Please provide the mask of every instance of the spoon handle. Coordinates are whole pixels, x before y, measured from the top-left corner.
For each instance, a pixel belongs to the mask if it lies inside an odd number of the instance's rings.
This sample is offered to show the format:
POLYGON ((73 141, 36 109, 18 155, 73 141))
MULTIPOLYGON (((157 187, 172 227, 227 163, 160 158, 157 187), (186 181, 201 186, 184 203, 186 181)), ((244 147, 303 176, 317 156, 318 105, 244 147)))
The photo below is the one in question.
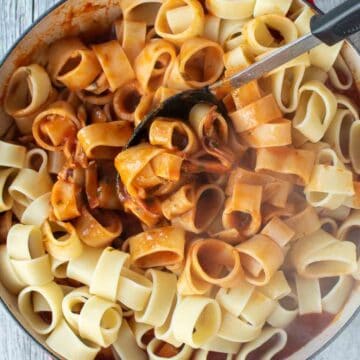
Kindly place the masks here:
POLYGON ((312 17, 310 26, 312 34, 324 43, 328 45, 332 45, 359 31, 360 29, 360 0, 347 0, 327 13, 322 15, 317 15, 312 17))

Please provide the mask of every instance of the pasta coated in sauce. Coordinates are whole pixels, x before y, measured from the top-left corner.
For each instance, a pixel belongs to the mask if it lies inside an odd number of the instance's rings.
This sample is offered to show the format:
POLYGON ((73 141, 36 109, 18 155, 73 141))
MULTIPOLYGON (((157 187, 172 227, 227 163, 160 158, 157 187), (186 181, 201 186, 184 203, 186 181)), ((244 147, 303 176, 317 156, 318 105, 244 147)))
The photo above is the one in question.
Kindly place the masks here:
POLYGON ((231 359, 248 360, 282 358, 294 352, 322 330, 343 307, 360 276, 358 231, 360 227, 360 152, 356 141, 359 130, 359 105, 347 96, 354 88, 351 72, 340 52, 342 43, 329 47, 322 45, 239 89, 221 89, 216 95, 225 104, 230 121, 221 115, 217 108, 203 103, 195 104, 186 119, 175 113, 170 117, 157 117, 149 128, 147 138, 136 146, 125 148, 135 128, 146 114, 179 91, 205 86, 247 67, 275 49, 307 33, 314 11, 291 0, 123 0, 120 5, 122 13, 106 41, 87 42, 77 37, 59 39, 49 46, 45 63, 23 64, 12 74, 7 86, 3 106, 16 125, 16 132, 1 134, 0 146, 0 281, 9 292, 18 297, 18 309, 33 331, 45 337, 47 345, 65 359, 94 359, 109 348, 121 359, 231 359), (312 316, 322 316, 319 327, 312 329, 302 343, 294 334, 312 316))

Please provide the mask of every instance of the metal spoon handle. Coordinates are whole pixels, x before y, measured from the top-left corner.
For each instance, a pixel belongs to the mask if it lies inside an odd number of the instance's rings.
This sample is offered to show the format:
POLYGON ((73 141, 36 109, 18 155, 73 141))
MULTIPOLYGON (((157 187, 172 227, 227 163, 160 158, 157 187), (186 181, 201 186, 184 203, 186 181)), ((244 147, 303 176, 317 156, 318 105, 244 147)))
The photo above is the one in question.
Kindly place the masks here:
POLYGON ((280 48, 273 51, 267 56, 240 72, 228 78, 217 82, 208 87, 211 91, 223 86, 229 85, 235 89, 251 81, 256 79, 286 63, 322 43, 326 43, 328 45, 332 45, 344 39, 348 36, 357 32, 360 30, 360 0, 348 0, 343 3, 326 14, 314 16, 311 21, 311 33, 304 36, 280 48))

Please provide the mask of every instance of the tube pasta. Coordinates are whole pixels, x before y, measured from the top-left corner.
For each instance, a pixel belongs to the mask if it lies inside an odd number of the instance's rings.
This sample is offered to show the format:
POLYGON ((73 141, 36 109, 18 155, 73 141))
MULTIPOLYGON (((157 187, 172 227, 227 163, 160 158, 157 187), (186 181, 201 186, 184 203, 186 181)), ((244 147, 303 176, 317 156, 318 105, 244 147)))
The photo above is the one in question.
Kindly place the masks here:
POLYGON ((17 295, 22 289, 26 287, 26 283, 18 276, 15 270, 12 265, 10 258, 8 254, 6 245, 0 245, 0 279, 2 284, 11 294, 17 295))
POLYGON ((166 84, 168 79, 171 68, 175 60, 176 54, 175 47, 171 43, 161 39, 156 39, 149 43, 148 43, 135 60, 134 68, 136 76, 143 91, 146 92, 152 91, 156 89, 160 86, 166 84))
POLYGON ((85 289, 79 293, 77 289, 69 293, 64 299, 63 303, 64 315, 76 334, 79 334, 81 338, 103 347, 108 347, 116 341, 122 322, 122 311, 120 306, 107 300, 101 298, 97 296, 91 296, 85 289), (76 313, 77 309, 80 305, 81 308, 79 314, 76 313))
POLYGON ((78 203, 77 195, 79 190, 79 186, 72 182, 59 179, 53 186, 51 194, 51 205, 55 216, 57 220, 62 221, 66 221, 80 216, 81 212, 78 203))
MULTIPOLYGON (((189 206, 185 205, 182 209, 179 208, 175 210, 175 215, 171 208, 164 212, 171 211, 170 215, 173 225, 181 227, 188 231, 191 231, 198 234, 206 230, 215 219, 222 207, 224 200, 224 194, 220 187, 211 184, 201 186, 197 189, 188 190, 194 192, 194 194, 189 200, 191 204, 191 209, 183 213, 178 212, 183 211, 189 206), (205 207, 208 209, 206 215, 204 212, 205 207)), ((163 209, 171 204, 172 199, 170 199, 170 204, 166 203, 163 204, 163 209)), ((182 196, 178 193, 174 195, 182 196)), ((181 188, 179 191, 183 191, 181 188)))
POLYGON ((221 25, 221 21, 222 20, 217 17, 210 14, 206 14, 205 16, 205 20, 204 29, 202 36, 207 39, 213 41, 218 41, 219 37, 220 29, 221 25))
POLYGON ((278 47, 293 41, 299 36, 295 25, 291 20, 283 16, 276 14, 271 14, 269 15, 263 15, 249 21, 244 28, 244 35, 248 44, 249 44, 253 53, 259 55, 270 51, 278 47), (280 34, 281 39, 280 41, 273 37, 269 29, 269 28, 277 30, 280 34))
POLYGON ((151 269, 146 272, 147 277, 152 280, 153 286, 151 295, 145 309, 142 311, 135 312, 135 317, 136 321, 146 323, 158 327, 163 325, 166 320, 176 294, 176 275, 163 272, 151 269))
POLYGON ((282 250, 279 245, 266 236, 259 234, 253 237, 249 240, 237 246, 236 248, 240 255, 240 259, 244 270, 246 280, 252 284, 259 286, 267 284, 273 275, 277 271, 284 261, 284 255, 282 250), (271 253, 271 257, 267 255, 271 253))
POLYGON ((218 352, 227 353, 228 357, 237 353, 238 353, 239 349, 240 349, 241 345, 240 343, 233 342, 223 339, 218 336, 216 336, 207 343, 203 345, 201 350, 199 352, 203 351, 210 352, 218 352))
POLYGON ((223 50, 219 44, 203 38, 193 38, 184 42, 181 47, 179 57, 179 70, 187 83, 192 87, 202 87, 210 84, 217 80, 221 75, 224 69, 223 60, 223 50))
POLYGON ((225 228, 229 229, 234 228, 243 236, 248 237, 255 234, 259 229, 261 225, 261 219, 260 208, 262 196, 262 187, 257 185, 250 185, 239 183, 235 183, 231 196, 226 200, 225 207, 222 217, 222 221, 225 228))
POLYGON ((287 334, 284 330, 270 327, 267 327, 262 331, 260 336, 256 339, 251 342, 246 344, 241 348, 239 353, 236 357, 236 360, 246 360, 251 353, 257 349, 261 348, 261 346, 269 342, 273 345, 266 351, 262 353, 262 358, 268 360, 272 359, 274 355, 281 351, 285 346, 287 341, 287 334), (275 344, 272 343, 272 339, 276 340, 275 344))
POLYGON ((137 108, 141 101, 142 97, 142 91, 138 82, 134 81, 124 85, 118 89, 114 95, 113 100, 113 109, 118 118, 129 121, 133 122, 135 119, 135 113, 137 108))
POLYGON ((154 25, 156 17, 160 7, 163 1, 161 0, 135 0, 137 1, 130 0, 122 1, 121 6, 123 11, 124 19, 132 21, 141 21, 145 22, 149 26, 154 25))
POLYGON ((297 274, 295 277, 296 289, 298 297, 299 314, 301 315, 313 313, 322 313, 321 293, 319 279, 315 278, 311 279, 297 274))
POLYGON ((129 81, 134 79, 135 75, 134 71, 123 49, 117 41, 108 41, 110 42, 91 46, 105 74, 110 86, 110 88, 113 92, 120 87, 129 81), (110 52, 112 55, 110 58, 108 55, 110 52))
POLYGON ((71 329, 64 319, 62 319, 59 324, 46 340, 46 344, 54 351, 62 356, 66 358, 80 358, 86 360, 93 360, 96 356, 100 349, 98 346, 89 342, 85 342, 76 335, 71 329), (64 347, 64 341, 68 345, 64 347))
MULTIPOLYGON (((359 229, 360 221, 360 214, 359 210, 355 210, 351 212, 351 213, 338 229, 336 236, 342 241, 349 241, 354 242, 356 246, 358 246, 357 231, 359 229)), ((356 253, 357 259, 357 267, 356 271, 352 274, 355 279, 360 279, 360 257, 358 253, 356 253)))
POLYGON ((184 258, 185 236, 185 232, 183 229, 174 227, 165 227, 146 231, 130 238, 129 240, 131 259, 132 264, 137 267, 144 268, 173 265, 182 262, 184 258))
POLYGON ((99 123, 90 125, 83 128, 78 132, 77 137, 87 157, 91 159, 113 159, 121 150, 125 146, 131 135, 133 130, 129 122, 119 120, 121 121, 115 121, 108 123, 99 123))
POLYGON ((180 348, 173 347, 173 346, 155 338, 150 341, 147 347, 147 352, 150 360, 171 359, 178 360, 182 359, 186 360, 190 359, 193 351, 190 346, 186 345, 180 348))
POLYGON ((349 149, 349 156, 354 170, 358 175, 360 172, 360 154, 358 149, 356 145, 356 138, 358 137, 360 130, 360 121, 358 120, 357 120, 352 123, 350 130, 349 149))
POLYGON ((338 156, 343 163, 350 163, 350 152, 354 153, 354 148, 352 136, 353 123, 354 123, 356 119, 350 110, 338 109, 335 114, 334 118, 325 134, 324 139, 336 152, 338 156))
POLYGON ((329 291, 326 295, 322 297, 322 307, 323 311, 333 314, 337 314, 341 310, 347 299, 353 287, 353 278, 349 276, 339 276, 335 284, 329 291))
POLYGON ((335 153, 330 149, 324 149, 319 152, 318 157, 318 164, 315 165, 308 185, 306 186, 304 191, 308 202, 313 206, 320 206, 332 209, 336 209, 344 203, 346 197, 350 197, 354 194, 353 175, 351 171, 347 170, 337 158, 335 153), (329 161, 333 163, 330 166, 328 163, 329 161), (321 182, 322 186, 318 186, 321 182), (326 183, 323 182, 326 178, 326 183))
POLYGON ((53 280, 53 276, 51 272, 49 255, 45 253, 42 241, 42 234, 39 228, 31 225, 26 225, 16 224, 9 230, 7 241, 7 251, 12 265, 15 271, 21 280, 28 285, 35 286, 45 285, 53 280))
POLYGON ((205 22, 205 18, 203 9, 200 3, 195 0, 170 0, 172 1, 167 1, 162 4, 156 17, 155 26, 155 30, 158 35, 177 44, 180 44, 186 40, 200 35, 203 33, 205 22))
POLYGON ((291 0, 282 0, 277 3, 276 3, 272 0, 268 0, 262 1, 257 0, 255 4, 255 5, 253 13, 254 17, 256 17, 267 14, 279 14, 283 16, 285 16, 289 10, 292 2, 291 0))
POLYGON ((270 298, 274 300, 278 300, 290 294, 291 290, 291 289, 285 276, 282 270, 278 271, 272 276, 270 280, 266 285, 261 287, 260 290, 261 292, 270 298))
POLYGON ((322 230, 319 230, 314 233, 303 238, 297 241, 293 246, 290 254, 292 262, 299 274, 300 274, 309 278, 319 278, 331 276, 336 276, 350 274, 355 271, 357 267, 356 260, 356 253, 355 246, 353 243, 346 241, 340 241, 329 234, 322 230))
POLYGON ((94 210, 92 214, 87 208, 83 207, 81 211, 81 216, 75 220, 74 226, 81 241, 87 245, 93 247, 103 247, 109 245, 116 238, 120 235, 123 229, 121 220, 118 214, 108 210, 109 211, 98 212, 94 210))
POLYGON ((21 222, 26 225, 42 226, 43 224, 50 215, 51 210, 50 199, 50 193, 46 193, 37 198, 26 207, 21 217, 21 222))
POLYGON ((70 104, 63 101, 59 101, 54 103, 47 109, 39 114, 35 119, 32 128, 33 135, 38 145, 45 150, 54 151, 60 151, 65 149, 68 143, 74 140, 76 136, 76 132, 80 125, 74 110, 70 104))
POLYGON ((71 223, 59 222, 52 222, 46 221, 42 228, 44 238, 43 239, 45 248, 50 255, 59 260, 66 261, 78 257, 81 253, 83 249, 82 243, 76 233, 75 229, 71 223), (60 236, 56 235, 60 233, 60 236))
POLYGON ((330 124, 334 118, 336 111, 336 99, 332 92, 325 87, 325 85, 317 81, 310 81, 302 86, 299 90, 300 95, 299 105, 293 120, 294 128, 301 132, 306 138, 313 142, 319 141, 324 135, 330 124))
POLYGON ((123 319, 120 329, 118 337, 116 341, 113 345, 114 350, 120 357, 125 359, 127 358, 137 360, 144 360, 147 358, 144 352, 138 347, 133 334, 129 326, 127 320, 123 319))
POLYGON ((122 47, 129 60, 132 65, 135 59, 140 52, 144 48, 146 39, 146 28, 147 24, 143 21, 132 21, 127 19, 125 20, 119 20, 115 22, 115 27, 117 38, 122 45, 122 47))
POLYGON ((174 313, 173 328, 175 338, 180 341, 196 349, 202 346, 218 333, 221 323, 221 311, 219 306, 215 300, 209 298, 198 296, 188 296, 183 299, 176 308, 174 313))
POLYGON ((25 164, 26 152, 26 148, 23 146, 17 145, 3 141, 0 141, 0 168, 7 167, 15 168, 19 169, 23 168, 25 164))
POLYGON ((291 228, 284 222, 282 220, 275 216, 270 220, 262 230, 261 233, 267 236, 277 243, 280 247, 284 247, 291 241, 295 234, 295 231, 291 228))
POLYGON ((52 257, 50 259, 51 267, 51 271, 55 278, 62 279, 68 278, 67 277, 67 271, 68 261, 60 260, 59 260, 52 257))
POLYGON ((129 324, 131 329, 133 333, 138 347, 144 350, 146 350, 148 344, 154 337, 154 330, 153 326, 148 324, 137 322, 136 321, 134 317, 133 317, 129 320, 129 324))
POLYGON ((333 65, 333 66, 329 71, 329 78, 332 83, 337 89, 344 90, 350 89, 353 83, 352 73, 341 55, 342 54, 339 54, 336 59, 333 65))
POLYGON ((175 119, 161 118, 156 118, 151 125, 149 132, 149 140, 151 145, 158 146, 162 146, 169 150, 177 150, 181 151, 186 154, 191 154, 195 152, 198 148, 198 141, 196 137, 191 128, 181 121, 175 119))
POLYGON ((34 64, 29 66, 19 67, 13 74, 7 87, 4 102, 4 110, 10 115, 14 117, 24 117, 36 113, 45 103, 49 97, 52 90, 51 82, 47 73, 40 65, 34 64), (30 96, 31 101, 27 100, 30 96))
POLYGON ((273 174, 277 173, 291 175, 290 177, 285 178, 295 183, 303 184, 307 184, 309 183, 315 160, 315 155, 312 151, 296 149, 291 147, 282 147, 280 148, 268 148, 258 149, 255 171, 267 170, 273 174))
POLYGON ((271 75, 271 85, 273 94, 281 111, 285 113, 291 113, 295 111, 299 103, 299 90, 304 77, 306 68, 310 65, 310 62, 308 54, 304 54, 279 68, 271 75))
POLYGON ((230 114, 230 118, 231 118, 235 129, 238 133, 242 133, 246 131, 251 130, 261 125, 269 123, 282 117, 281 112, 272 94, 270 94, 230 114))
POLYGON ((13 205, 13 199, 10 194, 9 191, 9 187, 14 179, 16 175, 16 170, 12 168, 8 169, 0 170, 0 213, 11 209, 13 205))
POLYGON ((275 309, 267 320, 267 323, 273 327, 280 328, 284 329, 295 320, 299 313, 296 294, 292 293, 283 298, 278 301, 276 305, 275 309))
POLYGON ((207 0, 206 5, 210 12, 220 18, 225 19, 232 19, 236 20, 247 19, 253 15, 253 11, 255 4, 255 0, 248 0, 244 1, 238 0, 233 1, 225 0, 227 1, 217 0, 207 0))
POLYGON ((52 332, 60 322, 62 317, 61 308, 61 304, 63 297, 62 289, 54 282, 53 282, 40 286, 31 286, 27 287, 20 292, 18 299, 19 310, 36 333, 44 335, 52 332), (37 295, 46 303, 46 307, 51 314, 51 323, 49 324, 43 320, 36 309, 37 305, 35 295, 37 295))

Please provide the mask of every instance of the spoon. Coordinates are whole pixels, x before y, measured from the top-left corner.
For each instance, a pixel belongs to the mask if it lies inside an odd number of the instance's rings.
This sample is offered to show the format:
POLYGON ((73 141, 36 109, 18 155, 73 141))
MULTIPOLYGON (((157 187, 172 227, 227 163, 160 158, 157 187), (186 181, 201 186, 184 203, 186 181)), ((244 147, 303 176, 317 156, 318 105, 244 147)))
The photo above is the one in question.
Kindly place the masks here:
POLYGON ((153 120, 158 117, 175 117, 187 121, 188 116, 191 109, 195 104, 202 103, 208 103, 217 106, 217 110, 222 114, 227 121, 230 121, 224 103, 213 94, 214 90, 221 88, 235 89, 253 80, 258 79, 264 75, 317 46, 322 43, 331 46, 360 30, 360 0, 348 0, 327 13, 322 15, 316 15, 312 17, 310 27, 312 29, 310 33, 280 48, 273 51, 267 56, 252 65, 228 78, 220 80, 209 86, 198 89, 184 91, 173 96, 165 100, 159 107, 148 113, 138 126, 136 127, 132 136, 127 143, 126 148, 136 145, 147 135, 147 132, 153 120))

